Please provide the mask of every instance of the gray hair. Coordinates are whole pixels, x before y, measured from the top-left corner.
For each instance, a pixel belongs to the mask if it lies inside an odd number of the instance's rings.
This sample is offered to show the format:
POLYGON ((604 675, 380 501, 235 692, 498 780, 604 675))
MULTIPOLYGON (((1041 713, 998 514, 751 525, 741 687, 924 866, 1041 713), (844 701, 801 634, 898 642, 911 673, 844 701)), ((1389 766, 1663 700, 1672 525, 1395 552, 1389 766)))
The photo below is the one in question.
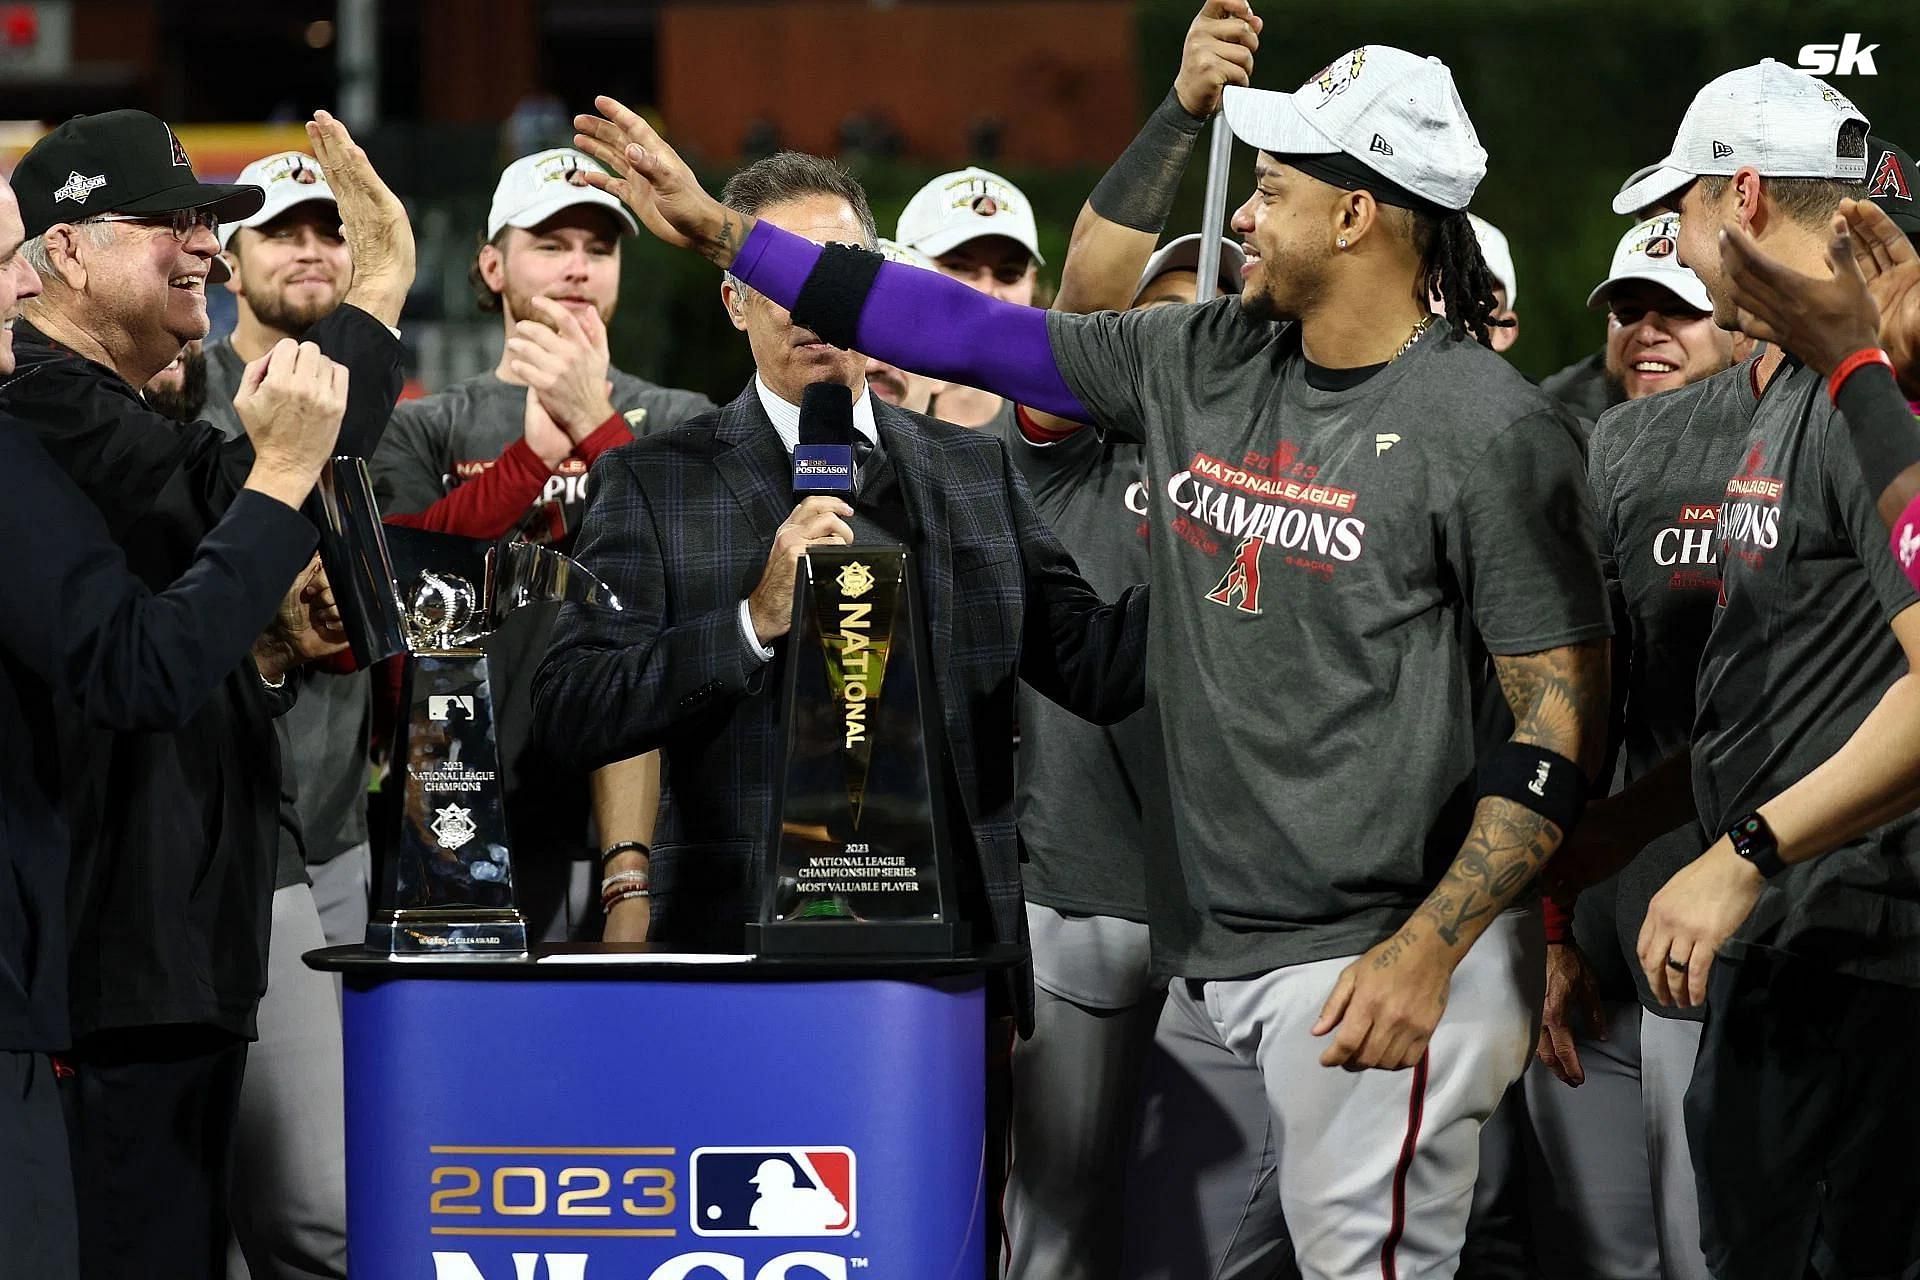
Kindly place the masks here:
MULTIPOLYGON (((47 246, 46 235, 42 233, 25 241, 17 251, 44 281, 55 277, 54 268, 47 246)), ((95 247, 103 248, 112 243, 115 234, 111 224, 90 221, 72 224, 83 230, 89 242, 95 247)))
MULTIPOLYGON (((756 215, 765 208, 812 196, 842 199, 850 206, 860 226, 863 245, 871 249, 878 239, 877 225, 866 194, 858 180, 837 161, 797 151, 783 151, 757 161, 733 174, 721 189, 720 203, 743 214, 756 215)), ((746 292, 746 287, 729 272, 726 279, 737 289, 746 292)))

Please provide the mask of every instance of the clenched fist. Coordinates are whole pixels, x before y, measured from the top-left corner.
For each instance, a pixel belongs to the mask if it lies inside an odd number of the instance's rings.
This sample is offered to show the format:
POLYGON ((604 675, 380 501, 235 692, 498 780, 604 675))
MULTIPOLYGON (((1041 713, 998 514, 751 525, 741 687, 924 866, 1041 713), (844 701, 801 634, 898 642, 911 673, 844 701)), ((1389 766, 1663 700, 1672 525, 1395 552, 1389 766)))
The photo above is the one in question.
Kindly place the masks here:
POLYGON ((255 466, 247 484, 297 507, 305 498, 334 449, 347 401, 349 370, 325 356, 315 344, 283 339, 264 356, 247 365, 233 403, 255 449, 255 466))

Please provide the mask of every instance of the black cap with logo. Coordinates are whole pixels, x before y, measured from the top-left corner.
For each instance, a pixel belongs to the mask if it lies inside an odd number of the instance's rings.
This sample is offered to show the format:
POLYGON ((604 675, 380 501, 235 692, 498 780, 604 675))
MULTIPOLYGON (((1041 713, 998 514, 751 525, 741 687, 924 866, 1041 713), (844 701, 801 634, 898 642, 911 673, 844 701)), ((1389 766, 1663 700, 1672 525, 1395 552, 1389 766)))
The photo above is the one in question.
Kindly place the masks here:
POLYGON ((78 222, 102 213, 161 214, 183 209, 211 208, 223 222, 246 217, 259 209, 265 196, 259 186, 200 183, 185 150, 167 123, 144 111, 125 109, 72 117, 41 138, 21 160, 10 177, 29 239, 60 222, 78 222))
POLYGON ((1903 150, 1884 138, 1874 135, 1868 138, 1867 195, 1887 213, 1899 229, 1911 237, 1920 236, 1920 201, 1916 201, 1915 183, 1920 177, 1915 171, 1913 159, 1903 150))

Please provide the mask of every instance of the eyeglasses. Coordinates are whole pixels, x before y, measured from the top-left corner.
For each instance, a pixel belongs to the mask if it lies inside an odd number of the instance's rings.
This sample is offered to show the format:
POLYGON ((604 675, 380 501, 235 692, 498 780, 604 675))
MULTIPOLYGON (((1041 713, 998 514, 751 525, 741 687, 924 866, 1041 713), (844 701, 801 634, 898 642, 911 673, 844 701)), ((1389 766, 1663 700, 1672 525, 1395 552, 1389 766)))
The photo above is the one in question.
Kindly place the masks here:
POLYGON ((99 215, 86 221, 98 223, 116 222, 169 229, 176 241, 185 242, 196 227, 203 227, 217 236, 220 224, 218 215, 210 208, 190 208, 155 214, 134 214, 112 213, 99 215))

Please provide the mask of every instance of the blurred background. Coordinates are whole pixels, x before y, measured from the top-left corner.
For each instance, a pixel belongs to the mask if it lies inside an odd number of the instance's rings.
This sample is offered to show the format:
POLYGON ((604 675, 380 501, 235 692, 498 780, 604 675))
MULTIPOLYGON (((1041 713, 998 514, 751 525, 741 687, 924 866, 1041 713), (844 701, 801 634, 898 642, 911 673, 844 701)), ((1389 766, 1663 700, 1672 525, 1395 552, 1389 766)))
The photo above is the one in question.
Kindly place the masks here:
MULTIPOLYGON (((493 364, 500 325, 475 311, 466 276, 500 167, 515 156, 570 140, 570 116, 605 91, 649 112, 713 186, 743 160, 786 146, 842 157, 867 184, 884 234, 916 187, 938 172, 974 161, 1003 172, 1030 195, 1054 271, 1084 196, 1170 84, 1196 0, 427 0, 0 0, 0 168, 8 168, 48 125, 74 113, 140 106, 175 124, 203 179, 226 180, 259 155, 306 144, 298 123, 322 106, 345 119, 414 214, 421 268, 405 325, 416 388, 429 391, 493 364)), ((1878 46, 1848 74, 1830 76, 1884 135, 1912 150, 1920 143, 1920 7, 1894 0, 1694 0, 1647 5, 1594 0, 1348 0, 1330 7, 1268 0, 1256 85, 1287 90, 1349 47, 1377 41, 1437 55, 1449 63, 1492 161, 1473 208, 1509 233, 1519 274, 1517 366, 1537 379, 1599 347, 1603 322, 1583 305, 1626 225, 1607 208, 1627 173, 1663 155, 1691 95, 1712 76, 1769 55, 1793 64, 1806 44, 1878 46)), ((745 343, 726 325, 712 268, 642 237, 625 244, 621 303, 612 332, 614 363, 645 378, 731 400, 751 370, 745 343)), ((1205 148, 1200 148, 1169 235, 1199 227, 1205 148)), ((1251 152, 1236 148, 1235 204, 1251 182, 1251 152)))

